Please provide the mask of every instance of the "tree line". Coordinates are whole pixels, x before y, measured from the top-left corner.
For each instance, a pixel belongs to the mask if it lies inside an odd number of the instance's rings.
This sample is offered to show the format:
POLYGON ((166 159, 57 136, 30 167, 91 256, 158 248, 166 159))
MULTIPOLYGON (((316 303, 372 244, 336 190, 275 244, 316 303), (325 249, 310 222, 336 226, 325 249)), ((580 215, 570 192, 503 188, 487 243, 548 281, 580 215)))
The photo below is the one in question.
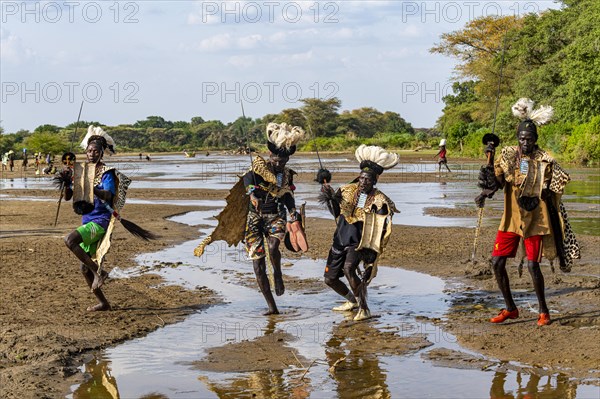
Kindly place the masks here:
POLYGON ((508 16, 503 17, 491 16, 481 17, 470 22, 461 30, 443 34, 440 42, 429 51, 452 57, 458 60, 452 94, 444 97, 445 108, 435 127, 448 139, 449 146, 462 150, 465 155, 477 155, 481 153, 481 137, 492 129, 496 101, 499 93, 499 109, 495 129, 505 144, 516 144, 516 126, 518 122, 512 115, 510 108, 521 97, 531 98, 538 105, 552 105, 555 111, 554 122, 538 129, 539 145, 566 161, 587 164, 598 164, 600 160, 600 56, 600 2, 596 0, 561 0, 561 8, 520 17, 508 16))
POLYGON ((304 128, 307 137, 299 144, 299 151, 314 151, 316 145, 319 150, 344 150, 352 148, 361 143, 375 144, 393 148, 408 148, 434 145, 440 135, 429 129, 415 129, 397 113, 389 111, 382 112, 370 107, 340 112, 341 102, 337 97, 325 100, 310 98, 301 100, 303 105, 298 108, 283 109, 279 114, 268 114, 259 118, 241 117, 227 124, 217 120, 204 120, 201 116, 194 117, 189 121, 169 121, 160 116, 149 116, 132 124, 108 126, 96 121, 80 121, 76 133, 76 122, 63 127, 47 124, 39 126, 32 132, 22 130, 12 134, 4 134, 0 136, 0 153, 10 149, 19 150, 27 147, 30 152, 61 153, 72 148, 77 149, 90 124, 101 126, 113 137, 120 151, 134 151, 157 152, 213 149, 232 150, 249 147, 266 149, 265 130, 269 122, 286 123, 304 128))

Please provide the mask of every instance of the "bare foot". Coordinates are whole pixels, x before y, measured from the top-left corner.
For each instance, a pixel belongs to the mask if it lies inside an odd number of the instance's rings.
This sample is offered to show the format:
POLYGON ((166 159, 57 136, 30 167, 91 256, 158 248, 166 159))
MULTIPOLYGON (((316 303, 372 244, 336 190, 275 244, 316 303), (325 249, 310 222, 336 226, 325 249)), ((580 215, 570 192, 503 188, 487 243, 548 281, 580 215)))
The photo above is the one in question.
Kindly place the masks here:
POLYGON ((283 280, 281 275, 277 276, 274 276, 275 284, 275 292, 277 296, 280 296, 284 294, 285 290, 285 288, 283 280))
POLYGON ((103 270, 102 270, 99 275, 94 275, 94 280, 91 287, 92 291, 96 290, 102 287, 104 283, 108 277, 109 273, 103 270))
POLYGON ((111 308, 110 304, 106 303, 98 303, 97 305, 91 306, 86 309, 88 312, 103 311, 107 311, 111 310, 111 308))
POLYGON ((265 316, 271 315, 275 315, 279 314, 279 312, 276 308, 275 310, 269 310, 266 312, 262 314, 265 316))

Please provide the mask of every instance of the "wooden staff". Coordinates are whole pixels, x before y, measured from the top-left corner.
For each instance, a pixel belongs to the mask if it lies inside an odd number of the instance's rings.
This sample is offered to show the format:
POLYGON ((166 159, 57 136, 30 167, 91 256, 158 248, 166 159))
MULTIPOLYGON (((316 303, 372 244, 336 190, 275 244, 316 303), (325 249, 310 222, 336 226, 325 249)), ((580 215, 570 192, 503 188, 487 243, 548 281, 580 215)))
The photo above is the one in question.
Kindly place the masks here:
MULTIPOLYGON (((503 70, 507 36, 505 33, 503 40, 503 47, 501 61, 500 70, 495 107, 492 132, 484 135, 481 143, 487 147, 491 145, 494 149, 499 145, 500 141, 499 137, 495 133, 495 129, 497 118, 500 94, 501 94, 501 86, 503 74, 503 70)), ((476 263, 475 259, 476 255, 477 244, 480 233, 484 210, 485 196, 481 201, 478 212, 478 220, 476 228, 471 258, 472 264, 476 263)), ((492 152, 487 152, 487 167, 493 166, 492 152)))

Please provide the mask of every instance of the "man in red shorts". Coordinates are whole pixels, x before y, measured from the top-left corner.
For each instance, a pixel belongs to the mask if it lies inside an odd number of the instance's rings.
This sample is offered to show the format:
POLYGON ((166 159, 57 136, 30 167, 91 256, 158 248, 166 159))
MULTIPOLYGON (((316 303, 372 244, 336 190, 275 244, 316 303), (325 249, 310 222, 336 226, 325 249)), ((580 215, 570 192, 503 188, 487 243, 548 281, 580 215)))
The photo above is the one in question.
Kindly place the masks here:
MULTIPOLYGON (((539 314, 537 325, 542 326, 550 324, 549 310, 546 303, 544 280, 540 267, 543 250, 546 258, 552 259, 558 255, 561 259, 561 270, 569 272, 573 258, 579 257, 579 248, 568 248, 564 245, 565 237, 572 235, 560 197, 569 178, 568 174, 561 168, 551 156, 537 146, 537 126, 547 122, 552 115, 552 107, 542 107, 533 111, 533 101, 521 98, 513 107, 513 113, 522 119, 517 129, 518 146, 503 147, 500 158, 496 160, 493 168, 482 169, 480 181, 491 182, 491 187, 484 187, 484 196, 490 197, 499 187, 504 189, 504 211, 492 253, 492 264, 496 280, 504 298, 506 306, 497 316, 490 319, 491 323, 501 323, 508 319, 518 319, 519 312, 511 294, 508 275, 506 268, 506 259, 515 257, 521 240, 523 238, 529 268, 539 305, 539 314)), ((486 150, 493 159, 494 147, 490 145, 486 150)))

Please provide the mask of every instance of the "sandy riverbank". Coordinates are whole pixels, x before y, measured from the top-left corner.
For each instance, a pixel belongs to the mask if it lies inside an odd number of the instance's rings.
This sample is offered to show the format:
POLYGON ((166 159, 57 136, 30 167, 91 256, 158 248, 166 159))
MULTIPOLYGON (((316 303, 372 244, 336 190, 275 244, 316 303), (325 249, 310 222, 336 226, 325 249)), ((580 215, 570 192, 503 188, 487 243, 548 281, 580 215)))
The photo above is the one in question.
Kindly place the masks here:
MULTIPOLYGON (((1 231, 0 246, 2 274, 0 278, 0 310, 1 388, 3 397, 57 397, 82 378, 75 368, 90 351, 143 335, 166 324, 181 320, 188 314, 218 300, 213 293, 204 289, 186 290, 179 287, 159 285, 159 276, 149 274, 137 278, 109 280, 105 293, 115 306, 115 311, 90 314, 84 309, 94 301, 79 272, 77 260, 64 246, 62 237, 80 224, 78 218, 65 203, 57 228, 52 227, 57 202, 40 202, 4 200, 0 202, 1 231)), ((487 319, 497 313, 502 301, 486 262, 495 233, 494 229, 483 229, 478 248, 479 262, 475 268, 469 262, 474 229, 452 227, 414 227, 401 225, 396 227, 387 251, 380 263, 439 276, 447 280, 452 306, 445 320, 430 320, 455 334, 461 345, 499 361, 510 360, 579 378, 598 377, 600 353, 600 320, 599 237, 580 236, 584 258, 576 265, 573 274, 551 273, 547 263, 543 266, 549 303, 555 323, 544 328, 535 326, 536 313, 523 307, 521 318, 505 325, 491 325, 487 319)), ((133 258, 136 254, 154 251, 197 236, 197 229, 168 221, 165 217, 200 208, 192 207, 129 204, 126 208, 127 217, 162 236, 161 242, 148 243, 134 239, 121 228, 115 230, 113 251, 107 261, 107 269, 134 266, 133 258)), ((326 257, 334 227, 333 220, 309 219, 308 232, 311 249, 305 256, 322 259, 326 257)), ((221 199, 225 191, 152 189, 131 191, 130 197, 144 199, 221 199)), ((511 270, 511 282, 519 303, 530 303, 534 310, 537 306, 527 269, 519 279, 516 264, 511 270)), ((45 197, 56 193, 48 190, 4 190, 12 196, 45 197)), ((462 359, 458 356, 443 353, 436 355, 459 367, 462 359)), ((231 367, 239 365, 240 359, 231 356, 231 367)), ((472 216, 472 210, 467 209, 464 216, 472 216)))

